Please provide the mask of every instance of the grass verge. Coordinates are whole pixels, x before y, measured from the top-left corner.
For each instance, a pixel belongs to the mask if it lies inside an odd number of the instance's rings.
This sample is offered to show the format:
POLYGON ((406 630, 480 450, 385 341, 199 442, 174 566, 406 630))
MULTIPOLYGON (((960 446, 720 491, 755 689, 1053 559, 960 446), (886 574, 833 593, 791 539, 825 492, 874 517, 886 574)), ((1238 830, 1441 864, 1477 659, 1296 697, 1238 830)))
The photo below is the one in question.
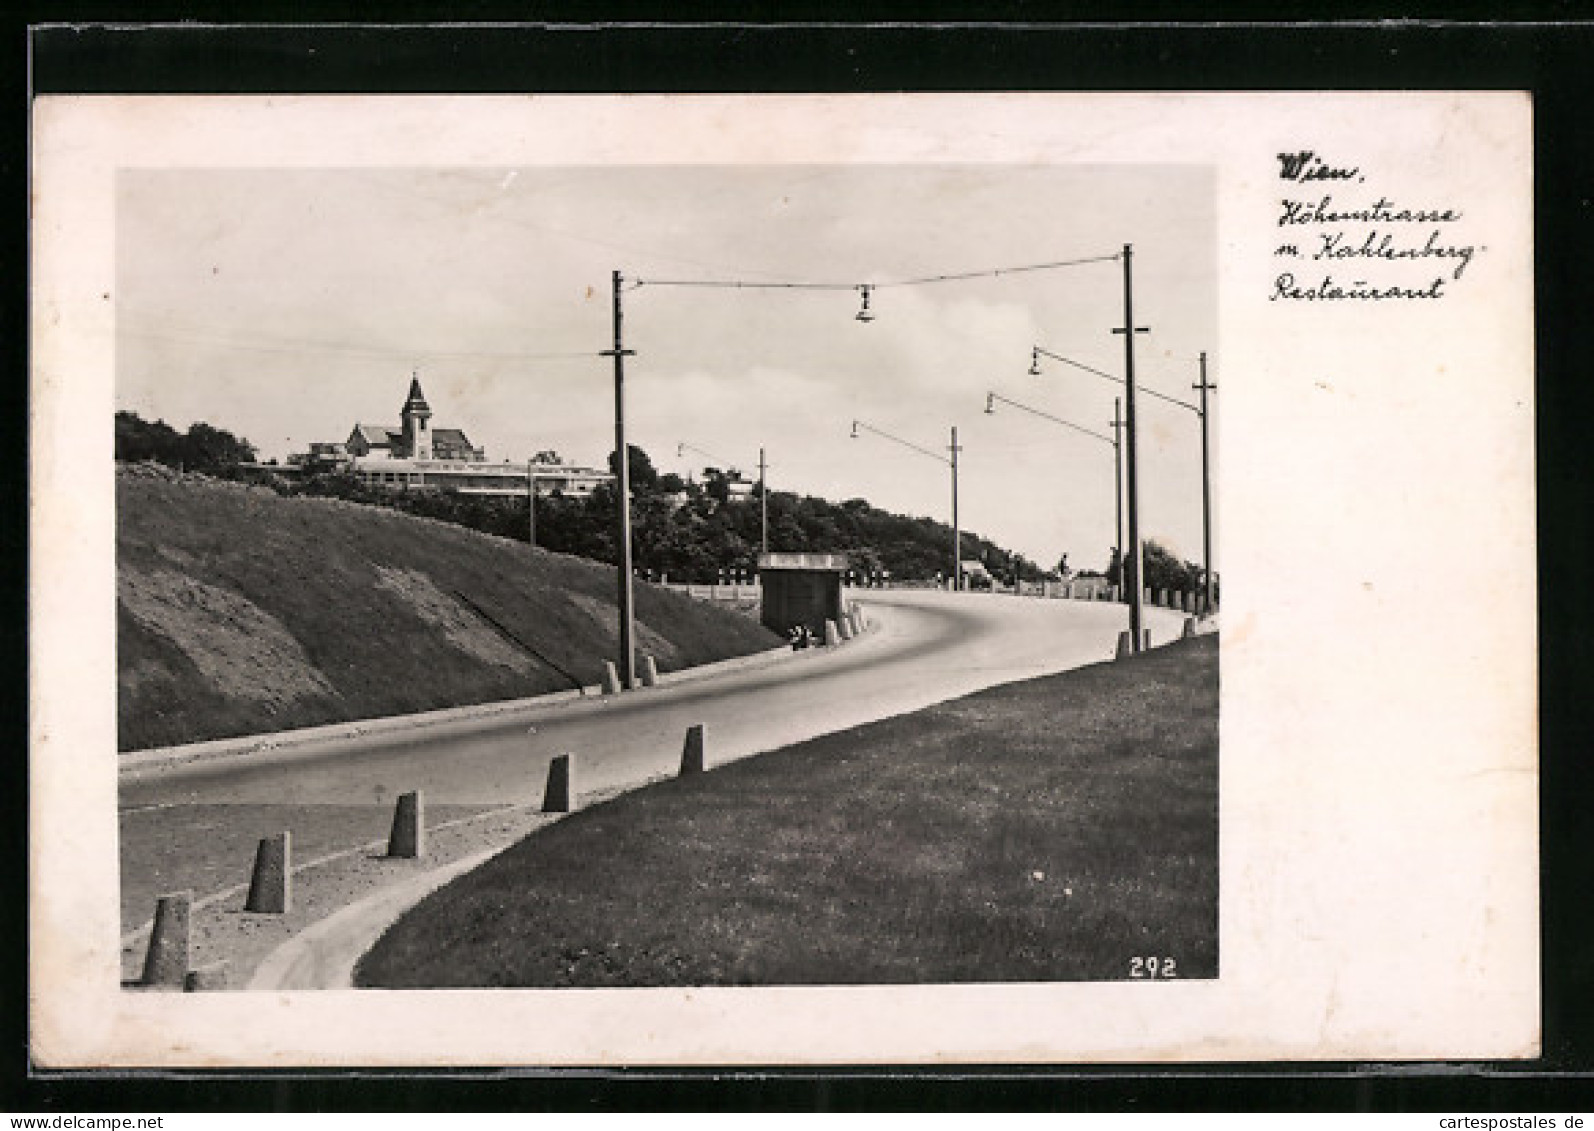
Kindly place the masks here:
POLYGON ((822 984, 1121 979, 1131 976, 1135 958, 1173 959, 1176 977, 1209 978, 1217 974, 1217 795, 1218 643, 1209 635, 1122 661, 1003 687, 639 791, 577 814, 525 840, 411 909, 359 964, 356 984, 399 988, 822 984))

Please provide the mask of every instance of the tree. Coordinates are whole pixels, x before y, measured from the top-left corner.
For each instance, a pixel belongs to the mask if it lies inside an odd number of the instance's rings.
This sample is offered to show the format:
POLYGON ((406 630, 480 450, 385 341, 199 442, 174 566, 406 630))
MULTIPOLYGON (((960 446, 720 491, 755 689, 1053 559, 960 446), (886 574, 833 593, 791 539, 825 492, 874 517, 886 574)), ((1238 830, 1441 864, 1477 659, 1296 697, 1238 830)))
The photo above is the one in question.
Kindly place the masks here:
POLYGON ((710 498, 722 504, 729 501, 729 478, 725 472, 715 467, 704 467, 703 472, 703 491, 710 498))
POLYGON ((183 445, 189 468, 205 471, 219 470, 256 461, 256 450, 249 442, 202 422, 196 422, 189 429, 183 445))
POLYGON ((174 467, 215 473, 228 471, 242 464, 256 462, 256 448, 246 440, 203 422, 195 422, 184 436, 161 420, 146 422, 133 412, 119 410, 115 415, 115 458, 124 461, 154 460, 174 467))
POLYGON ((1143 565, 1144 579, 1141 587, 1156 590, 1165 589, 1183 592, 1190 592, 1198 589, 1201 570, 1197 564, 1180 560, 1155 539, 1145 541, 1143 551, 1143 565))
MULTIPOLYGON (((631 490, 638 492, 649 492, 655 489, 659 476, 653 463, 645 451, 635 445, 627 444, 629 478, 631 490)), ((618 477, 620 469, 617 453, 611 452, 608 459, 609 472, 618 477)))
POLYGON ((118 411, 115 415, 115 458, 120 461, 133 462, 151 460, 175 466, 182 462, 183 437, 162 420, 147 423, 134 412, 118 411))

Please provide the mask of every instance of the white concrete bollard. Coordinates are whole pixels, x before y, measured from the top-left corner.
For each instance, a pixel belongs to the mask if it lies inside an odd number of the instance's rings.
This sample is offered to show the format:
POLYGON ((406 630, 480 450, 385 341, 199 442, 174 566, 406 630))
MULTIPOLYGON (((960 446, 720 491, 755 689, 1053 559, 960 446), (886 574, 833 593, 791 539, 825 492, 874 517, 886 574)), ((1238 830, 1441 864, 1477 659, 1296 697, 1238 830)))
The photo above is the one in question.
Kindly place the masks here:
POLYGON ((650 688, 658 685, 658 672, 655 658, 651 655, 643 655, 642 662, 641 681, 643 686, 650 688))
POLYGON ((1183 629, 1182 638, 1186 639, 1193 638, 1196 634, 1196 621, 1194 617, 1186 617, 1183 624, 1183 629))
POLYGON ((549 764, 542 811, 546 813, 567 813, 573 810, 576 793, 574 779, 574 754, 565 753, 555 756, 549 764))
POLYGON ((414 791, 401 795, 397 798, 387 851, 388 858, 419 859, 426 854, 425 841, 424 804, 422 791, 414 791))
POLYGON ((158 896, 141 982, 145 986, 182 986, 187 974, 190 955, 190 927, 192 892, 185 891, 158 896))
POLYGON ((274 836, 259 841, 250 887, 245 906, 245 911, 268 914, 285 914, 291 909, 291 832, 285 831, 274 836))
POLYGON ((703 772, 705 767, 705 729, 703 724, 694 724, 689 727, 686 733, 679 773, 679 777, 703 772))
POLYGON ((835 621, 827 619, 825 623, 824 636, 824 645, 828 647, 839 645, 840 641, 839 630, 835 621))
POLYGON ((603 694, 607 696, 619 694, 621 690, 619 678, 616 666, 613 661, 606 661, 603 689, 603 694))
POLYGON ((837 623, 838 633, 841 640, 845 641, 851 639, 854 635, 850 613, 843 613, 837 623))
POLYGON ((1119 634, 1115 656, 1115 660, 1124 660, 1133 654, 1132 641, 1132 633, 1128 630, 1123 630, 1119 634))

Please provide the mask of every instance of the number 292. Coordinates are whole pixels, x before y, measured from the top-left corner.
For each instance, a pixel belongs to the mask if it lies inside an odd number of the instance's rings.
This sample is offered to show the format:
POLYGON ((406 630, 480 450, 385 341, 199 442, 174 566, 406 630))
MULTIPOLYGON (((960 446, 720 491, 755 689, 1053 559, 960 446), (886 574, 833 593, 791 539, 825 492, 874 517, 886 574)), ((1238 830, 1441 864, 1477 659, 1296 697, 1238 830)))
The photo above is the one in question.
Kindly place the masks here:
POLYGON ((1135 979, 1173 979, 1177 977, 1177 969, 1176 960, 1171 957, 1147 957, 1137 956, 1130 959, 1130 978, 1135 979))

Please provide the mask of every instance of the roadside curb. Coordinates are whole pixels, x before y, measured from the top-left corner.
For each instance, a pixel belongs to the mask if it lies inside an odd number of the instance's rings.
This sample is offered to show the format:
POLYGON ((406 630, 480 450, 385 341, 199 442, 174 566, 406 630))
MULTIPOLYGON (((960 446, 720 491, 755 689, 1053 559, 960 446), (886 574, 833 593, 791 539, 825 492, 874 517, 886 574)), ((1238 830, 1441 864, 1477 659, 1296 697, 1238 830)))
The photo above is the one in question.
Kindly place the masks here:
MULTIPOLYGON (((590 701, 605 702, 601 686, 595 685, 581 689, 556 692, 522 699, 449 708, 420 713, 327 724, 291 730, 134 751, 118 755, 119 775, 136 776, 180 766, 249 754, 275 752, 290 754, 319 742, 381 736, 399 730, 416 730, 459 723, 468 723, 590 701)), ((793 654, 783 645, 755 653, 661 674, 657 686, 661 688, 721 673, 777 663, 793 654)))

